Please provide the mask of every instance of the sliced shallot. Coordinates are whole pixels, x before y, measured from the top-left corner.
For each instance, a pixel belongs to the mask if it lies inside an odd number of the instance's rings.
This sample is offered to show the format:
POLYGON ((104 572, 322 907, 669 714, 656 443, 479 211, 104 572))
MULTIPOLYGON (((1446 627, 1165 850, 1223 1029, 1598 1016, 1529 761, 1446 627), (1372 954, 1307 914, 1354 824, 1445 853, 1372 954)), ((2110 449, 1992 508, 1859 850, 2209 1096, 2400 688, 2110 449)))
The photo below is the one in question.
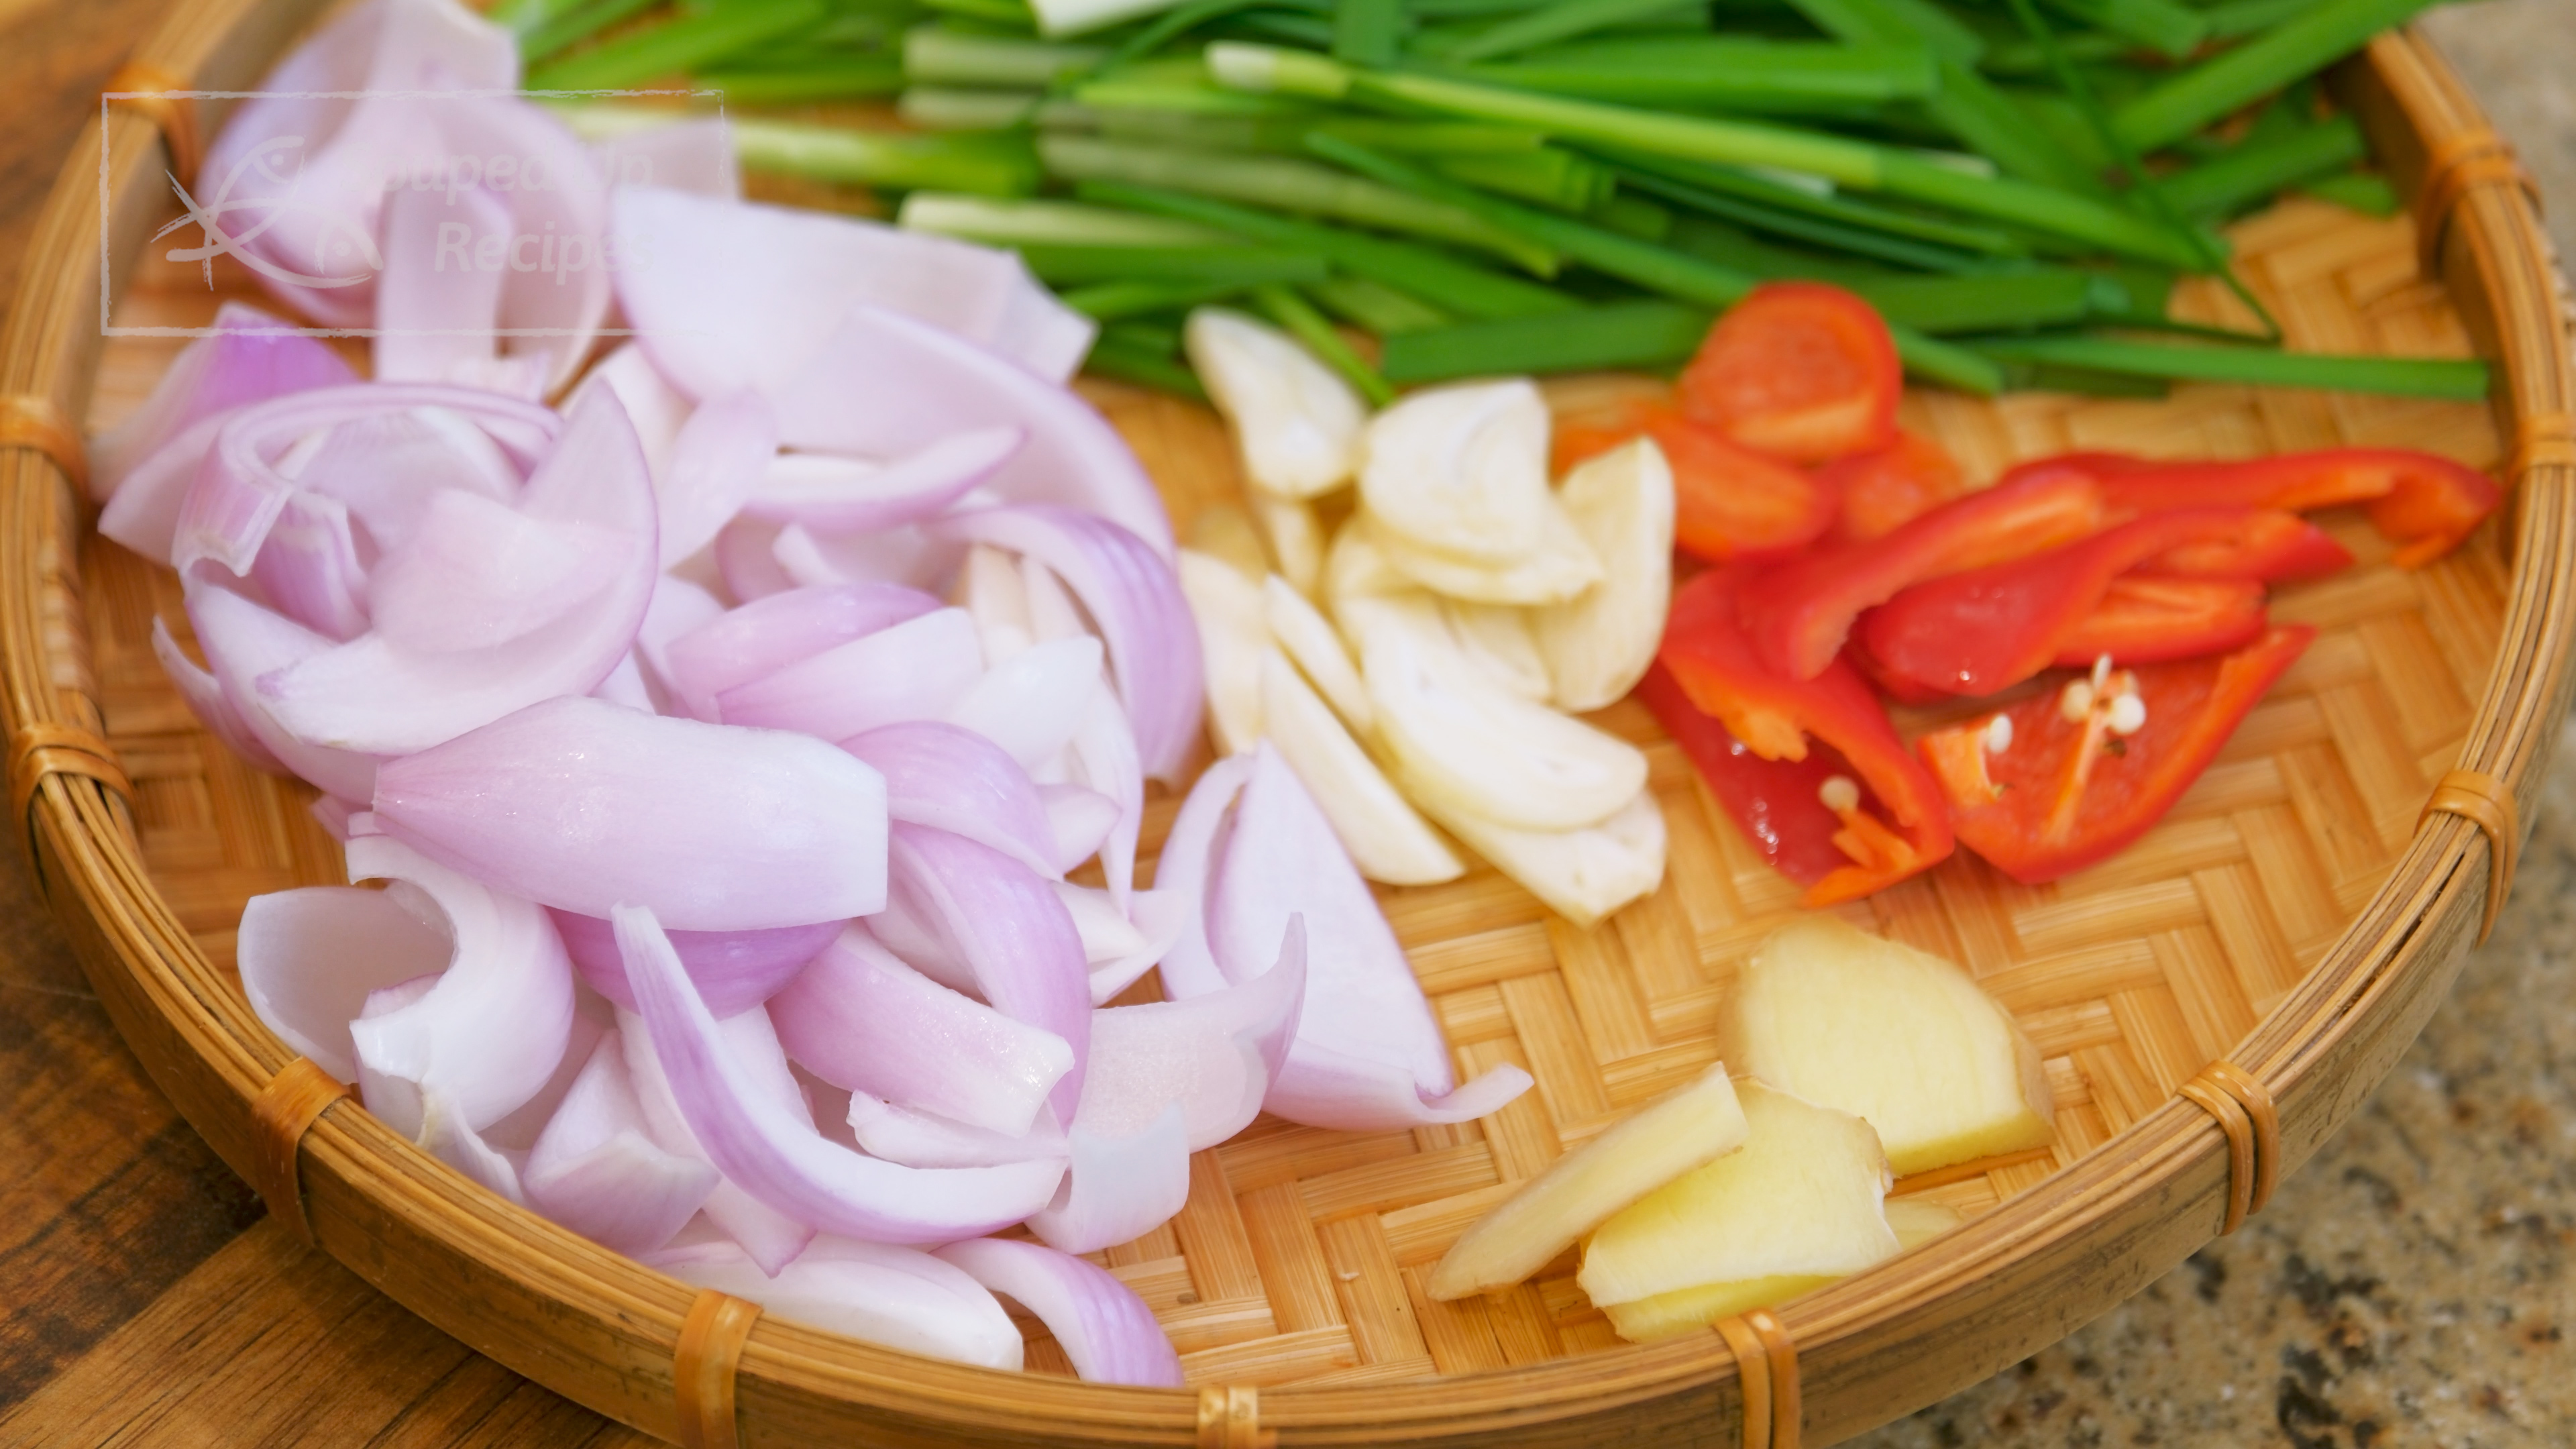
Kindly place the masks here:
POLYGON ((373 799, 381 827, 450 865, 566 910, 604 918, 619 904, 644 903, 681 930, 727 932, 803 925, 870 914, 885 905, 886 834, 883 779, 865 764, 826 743, 796 734, 649 716, 585 697, 538 704, 443 745, 387 763, 379 772, 373 799))
POLYGON ((989 1238, 951 1244, 934 1255, 965 1270, 987 1289, 1010 1298, 1044 1322, 1084 1380, 1178 1389, 1185 1380, 1172 1342, 1141 1299, 1111 1273, 1075 1256, 1021 1241, 989 1238))
POLYGON ((912 1169, 877 1160, 835 1145, 759 1089, 735 1059, 650 911, 621 905, 612 915, 642 1018, 681 1114, 711 1162, 746 1193, 788 1215, 827 1231, 883 1242, 936 1243, 976 1236, 1025 1219, 1053 1197, 1063 1171, 1061 1163, 1043 1162, 971 1169, 912 1169))

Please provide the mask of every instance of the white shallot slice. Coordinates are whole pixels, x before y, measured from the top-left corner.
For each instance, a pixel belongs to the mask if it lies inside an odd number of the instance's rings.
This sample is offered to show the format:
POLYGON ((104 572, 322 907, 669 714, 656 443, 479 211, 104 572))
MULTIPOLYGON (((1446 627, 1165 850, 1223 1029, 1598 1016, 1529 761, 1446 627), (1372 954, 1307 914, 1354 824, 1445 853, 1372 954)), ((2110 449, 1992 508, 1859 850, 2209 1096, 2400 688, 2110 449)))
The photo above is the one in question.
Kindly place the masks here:
POLYGON ((706 1156, 734 1185, 779 1211, 824 1230, 886 1243, 944 1242, 983 1234, 1025 1219, 1053 1198, 1063 1164, 1047 1162, 969 1169, 911 1169, 867 1157, 826 1140, 803 1113, 783 1109, 737 1062, 649 910, 622 906, 612 913, 642 1019, 682 1116, 706 1156))
POLYGON ((630 1255, 648 1252, 666 1244, 706 1201, 721 1179, 703 1160, 665 1151, 652 1138, 617 1035, 602 1035, 569 1092, 536 1141, 520 1178, 529 1205, 550 1219, 602 1245, 630 1255))
POLYGON ((958 1243, 936 1250, 936 1256, 962 1268, 988 1289, 1013 1300, 1044 1322, 1084 1380, 1179 1389, 1184 1381, 1176 1350, 1146 1304, 1110 1272, 1069 1254, 1017 1240, 987 1238, 958 1243))
POLYGON ((451 866, 566 910, 604 918, 619 904, 646 903, 682 930, 741 931, 845 919, 881 910, 885 900, 885 800, 883 778, 852 755, 804 735, 645 715, 587 697, 542 703, 435 748, 387 763, 378 773, 373 810, 382 828, 451 866))
POLYGON ((962 1269, 920 1250, 834 1236, 819 1236, 792 1262, 772 1272, 732 1243, 719 1241, 666 1249, 650 1256, 651 1265, 694 1286, 715 1289, 761 1304, 769 1314, 911 1353, 1012 1372, 1021 1368, 1024 1345, 1020 1333, 993 1295, 962 1269))

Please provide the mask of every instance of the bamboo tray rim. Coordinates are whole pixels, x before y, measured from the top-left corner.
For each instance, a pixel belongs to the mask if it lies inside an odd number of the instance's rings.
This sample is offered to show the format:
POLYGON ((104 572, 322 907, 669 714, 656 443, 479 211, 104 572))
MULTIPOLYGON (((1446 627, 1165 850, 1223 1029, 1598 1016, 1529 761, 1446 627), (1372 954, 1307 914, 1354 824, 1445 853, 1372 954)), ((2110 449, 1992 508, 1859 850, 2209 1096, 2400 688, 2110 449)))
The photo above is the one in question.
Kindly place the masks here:
MULTIPOLYGON (((523 1373, 654 1433, 673 1433, 668 1362, 693 1290, 476 1190, 362 1111, 332 1110, 304 1140, 312 1219, 325 1249, 407 1305, 523 1373), (379 1231, 400 1228, 495 1271, 622 1345, 647 1380, 616 1396, 579 1377, 599 1360, 543 1356, 406 1295, 379 1231)), ((193 944, 153 885, 121 807, 94 783, 53 774, 36 782, 25 822, 41 889, 72 932, 119 1029, 195 1126, 239 1170, 250 1163, 249 1102, 290 1056, 193 944)), ((2097 1150, 1937 1242, 1778 1309, 1810 1375, 1809 1420, 1828 1393, 1866 1387, 1833 1378, 1836 1349, 1935 1329, 1994 1269, 2055 1245, 2081 1244, 2123 1207, 2155 1197, 2165 1218, 2199 1214, 2213 1233, 2225 1191, 2226 1144, 2206 1113, 2177 1096, 2097 1150)), ((2421 824, 2386 880, 2329 951, 2230 1057, 2276 1095, 2289 1165, 2304 1159, 2378 1081, 2328 1081, 2327 1067, 2450 980, 2488 886, 2484 835, 2456 816, 2421 824)), ((840 1399, 955 1435, 1066 1433, 1103 1442, 1205 1443, 1200 1396, 965 1368, 763 1317, 741 1358, 744 1425, 758 1433, 771 1413, 797 1423, 840 1399)), ((1693 1411, 1731 1412, 1735 1360, 1715 1333, 1510 1369, 1400 1383, 1276 1388, 1261 1395, 1261 1423, 1296 1442, 1365 1442, 1407 1434, 1507 1432, 1693 1393, 1693 1411)), ((2459 763, 2506 781, 2528 816, 2565 699, 2576 608, 2576 465, 2529 449, 2515 493, 2513 585, 2497 655, 2459 763)), ((149 181, 156 133, 143 118, 119 112, 85 127, 41 218, 0 352, 0 392, 44 398, 78 418, 100 342, 95 268, 116 240, 101 233, 100 200, 149 181)), ((38 725, 98 729, 78 617, 73 514, 55 469, 22 447, 0 454, 0 686, 14 740, 38 725)), ((2576 375, 2533 202, 2511 186, 2475 186, 2457 200, 2442 257, 2496 315, 2487 345, 2505 418, 2524 425, 2576 412, 2576 375)), ((323 6, 316 0, 215 0, 179 7, 134 57, 209 88, 246 83, 323 6)), ((2418 148, 2430 151, 2486 124, 2429 44, 2408 31, 2375 40, 2361 63, 2391 93, 2418 148)), ((1841 1405, 1835 1431, 1854 1431, 1909 1408, 1841 1405)), ((2058 1338, 2080 1321, 2044 1324, 2034 1344, 2058 1338)), ((2411 158, 2382 145, 2392 170, 2404 176, 2411 158)))

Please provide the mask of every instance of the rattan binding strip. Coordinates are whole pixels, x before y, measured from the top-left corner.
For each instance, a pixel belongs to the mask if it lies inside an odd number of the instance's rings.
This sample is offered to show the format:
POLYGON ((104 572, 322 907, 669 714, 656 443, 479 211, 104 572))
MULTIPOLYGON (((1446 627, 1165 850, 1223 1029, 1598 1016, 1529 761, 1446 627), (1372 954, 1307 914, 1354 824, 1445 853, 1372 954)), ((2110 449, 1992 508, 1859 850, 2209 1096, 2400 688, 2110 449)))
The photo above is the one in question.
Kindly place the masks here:
POLYGON ((315 1240, 303 1204, 299 1166, 300 1147, 305 1134, 331 1105, 349 1095, 349 1088, 307 1057, 297 1057, 278 1072, 252 1101, 256 1188, 273 1218, 285 1224, 298 1240, 310 1246, 315 1240))
POLYGON ((132 810, 134 788, 110 745, 94 733, 76 726, 41 722, 22 727, 10 738, 9 779, 14 820, 29 834, 30 859, 41 859, 35 848, 30 810, 46 776, 69 775, 94 780, 132 810))
POLYGON ((2415 195, 2413 209, 2420 263, 2425 276, 2439 276, 2440 248, 2448 223, 2461 200, 2474 190, 2489 185, 2518 186, 2531 200, 2536 212, 2541 204, 2536 184, 2519 161, 2511 146, 2491 129, 2481 126, 2455 133, 2434 144, 2427 155, 2423 178, 2415 195))
POLYGON ((79 492, 87 493, 90 471, 80 436, 60 408, 46 398, 25 394, 0 397, 0 447, 27 447, 43 453, 79 492))
POLYGON ((202 156, 202 141, 194 99, 170 93, 190 90, 186 79, 146 63, 130 62, 120 67, 109 79, 103 91, 108 104, 127 108, 152 121, 162 134, 172 173, 182 188, 193 190, 202 156))
POLYGON ((1200 1390, 1196 1438, 1197 1449, 1273 1449, 1277 1441, 1277 1433, 1260 1428, 1259 1391, 1253 1386, 1206 1386, 1200 1390))
POLYGON ((759 1305, 710 1288, 700 1291, 684 1321, 674 1353, 674 1386, 678 1422, 677 1441, 685 1449, 739 1449, 735 1384, 740 1357, 752 1327, 762 1311, 759 1305))
POLYGON ((1714 1326, 1736 1359, 1742 1407, 1741 1440, 1744 1449, 1800 1449, 1802 1414, 1796 1347, 1784 1327, 1768 1309, 1757 1309, 1721 1320, 1714 1326))
POLYGON ((2220 1236, 2232 1235, 2248 1218, 2266 1206, 2278 1182, 2280 1157, 2278 1111, 2270 1091, 2259 1080, 2224 1058, 2210 1063, 2201 1073, 2178 1089, 2181 1095, 2208 1111, 2226 1135, 2229 1149, 2228 1201, 2220 1236))
POLYGON ((2576 418, 2565 412, 2552 412, 2524 416, 2517 422, 2515 446, 2507 476, 2508 483, 2519 484, 2535 469, 2542 466, 2576 466, 2576 418))
POLYGON ((2438 812, 2459 815, 2478 825, 2490 840, 2490 886, 2478 940, 2481 946, 2488 940, 2513 882, 2521 839, 2516 802, 2510 790, 2491 774, 2456 768, 2447 772, 2423 809, 2418 825, 2438 812))

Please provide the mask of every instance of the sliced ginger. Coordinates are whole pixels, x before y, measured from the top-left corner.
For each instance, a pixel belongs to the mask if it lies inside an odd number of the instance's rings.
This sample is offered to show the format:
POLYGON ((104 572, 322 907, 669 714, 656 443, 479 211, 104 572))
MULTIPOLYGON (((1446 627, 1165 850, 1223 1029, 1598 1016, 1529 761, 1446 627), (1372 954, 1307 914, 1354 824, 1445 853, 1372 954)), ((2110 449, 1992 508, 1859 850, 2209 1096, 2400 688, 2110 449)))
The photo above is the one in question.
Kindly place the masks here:
POLYGON ((1725 1047, 1736 1067, 1808 1100, 1865 1118, 1877 1132, 1893 1171, 1906 1175, 1975 1158, 2047 1145, 2053 1138, 2053 1104, 2039 1053, 2011 1018, 1958 967, 1936 956, 1862 932, 1832 915, 1811 915, 1784 928, 1762 946, 1740 979, 1725 1047))

